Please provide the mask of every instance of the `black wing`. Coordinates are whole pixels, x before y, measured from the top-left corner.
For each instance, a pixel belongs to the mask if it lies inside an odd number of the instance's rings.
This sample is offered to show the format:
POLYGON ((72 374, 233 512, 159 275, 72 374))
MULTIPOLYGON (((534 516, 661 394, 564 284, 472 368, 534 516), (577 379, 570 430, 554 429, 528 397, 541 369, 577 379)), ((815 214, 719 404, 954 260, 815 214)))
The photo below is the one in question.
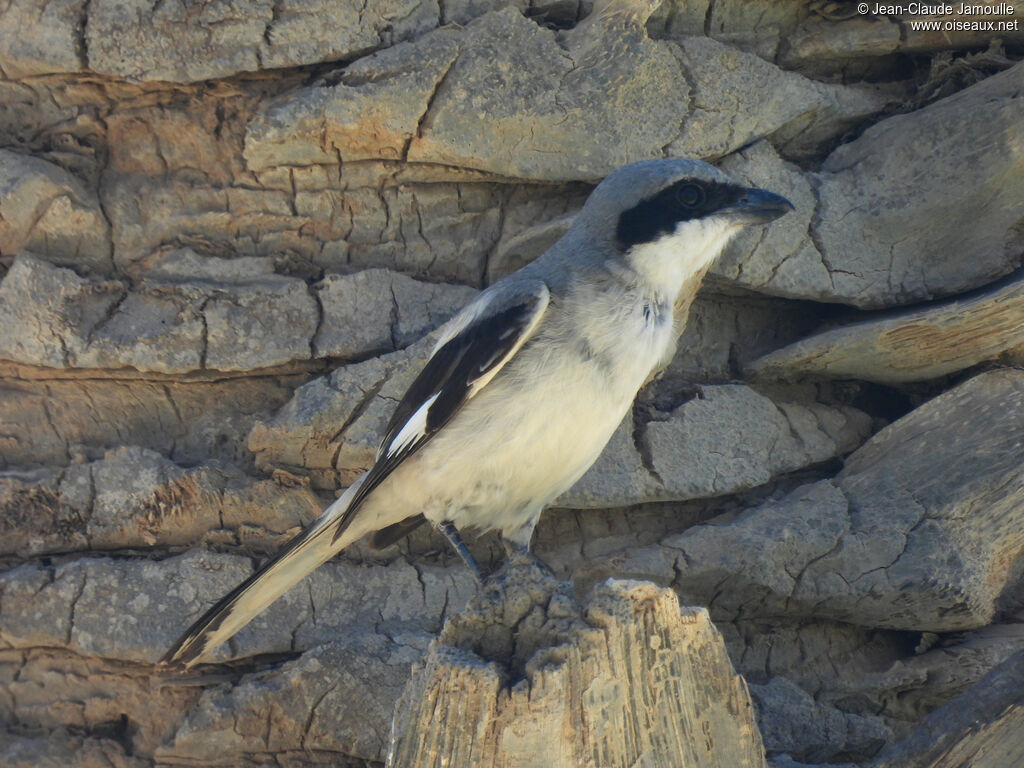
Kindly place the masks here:
MULTIPOLYGON (((540 280, 506 285, 503 292, 482 295, 448 323, 448 330, 440 338, 429 360, 406 392, 389 422, 377 453, 376 461, 349 505, 346 518, 353 513, 361 501, 401 463, 420 448, 457 413, 459 409, 488 383, 533 334, 549 303, 549 290, 540 280)), ((343 519, 334 532, 335 541, 347 525, 343 519)))

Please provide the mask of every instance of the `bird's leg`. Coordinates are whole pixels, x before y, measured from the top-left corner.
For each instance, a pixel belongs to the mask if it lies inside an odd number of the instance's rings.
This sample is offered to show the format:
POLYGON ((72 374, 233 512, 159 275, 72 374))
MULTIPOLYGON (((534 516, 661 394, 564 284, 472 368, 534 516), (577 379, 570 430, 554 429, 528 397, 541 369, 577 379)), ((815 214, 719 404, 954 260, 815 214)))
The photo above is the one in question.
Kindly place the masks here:
POLYGON ((452 522, 448 520, 444 520, 436 526, 445 536, 450 544, 460 556, 466 564, 473 572, 479 582, 483 584, 484 580, 482 572, 472 555, 462 540, 458 531, 452 522))

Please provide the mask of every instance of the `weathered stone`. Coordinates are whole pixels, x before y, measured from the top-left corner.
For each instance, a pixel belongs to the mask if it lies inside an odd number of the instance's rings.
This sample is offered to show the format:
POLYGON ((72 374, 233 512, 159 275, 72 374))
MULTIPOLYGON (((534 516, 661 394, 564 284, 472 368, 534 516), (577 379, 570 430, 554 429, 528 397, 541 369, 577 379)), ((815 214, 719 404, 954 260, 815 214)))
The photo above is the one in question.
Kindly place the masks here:
POLYGON ((229 378, 215 381, 148 381, 128 378, 6 379, 0 391, 0 467, 30 467, 46 464, 64 466, 74 459, 101 459, 106 451, 126 444, 157 450, 183 466, 218 458, 243 467, 253 460, 245 448, 245 440, 255 421, 265 419, 287 402, 293 389, 305 379, 304 375, 229 378))
POLYGON ((151 265, 139 286, 131 292, 123 282, 90 280, 23 253, 0 286, 0 320, 11 331, 0 339, 0 355, 13 361, 55 367, 134 368, 141 371, 180 373, 206 368, 225 371, 270 367, 313 357, 355 357, 404 346, 446 320, 476 293, 468 287, 423 283, 387 270, 366 270, 351 276, 330 275, 318 284, 319 306, 303 280, 273 274, 270 260, 258 258, 219 259, 184 250, 151 265))
POLYGON ((1024 363, 1024 274, 977 294, 881 318, 833 328, 773 352, 749 365, 746 371, 755 376, 790 379, 807 376, 826 376, 832 378, 853 378, 890 384, 938 378, 990 359, 1024 363))
POLYGON ((780 159, 764 141, 724 160, 723 168, 738 178, 789 196, 798 209, 765 231, 740 234, 711 272, 753 289, 787 297, 846 303, 871 308, 941 297, 978 286, 1020 265, 1023 222, 1009 201, 1023 194, 1015 185, 1022 174, 1006 173, 1018 161, 1014 152, 1022 115, 1016 94, 1024 69, 1020 65, 926 108, 880 122, 855 141, 843 145, 831 155, 820 174, 806 175, 780 159), (949 188, 960 189, 965 201, 984 199, 991 202, 950 215, 946 196, 949 188), (947 130, 951 116, 965 110, 977 121, 977 129, 967 133, 947 130))
MULTIPOLYGON (((706 604, 722 619, 740 616, 753 617, 785 613, 801 615, 835 616, 827 607, 794 605, 792 597, 804 583, 806 569, 818 559, 834 550, 849 531, 848 500, 829 480, 798 488, 778 501, 770 501, 726 523, 695 526, 681 534, 664 540, 662 546, 679 553, 677 560, 681 570, 678 589, 685 600, 706 604)), ((650 553, 640 552, 630 559, 636 563, 625 567, 634 574, 638 564, 647 563, 672 570, 676 557, 665 563, 653 559, 650 553)))
POLYGON ((792 156, 814 155, 833 138, 881 109, 887 98, 871 90, 823 84, 781 70, 757 57, 704 37, 689 37, 678 40, 677 55, 689 82, 694 83, 687 112, 677 137, 665 147, 670 155, 696 156, 706 159, 719 158, 759 139, 770 136, 792 156))
POLYGON ((855 448, 867 435, 870 427, 868 416, 848 407, 839 409, 818 404, 777 403, 743 385, 703 386, 700 395, 677 408, 663 420, 656 419, 637 426, 629 418, 617 431, 609 447, 574 487, 555 502, 560 506, 583 507, 615 506, 651 501, 702 498, 739 492, 765 483, 780 474, 823 461, 855 448))
MULTIPOLYGON (((127 366, 142 371, 177 373, 199 370, 206 367, 205 355, 208 338, 207 319, 203 311, 204 298, 194 293, 184 292, 159 283, 140 286, 139 290, 130 292, 123 288, 113 296, 114 300, 92 328, 83 328, 69 312, 61 318, 62 324, 50 329, 63 331, 64 343, 69 352, 63 367, 116 369, 127 366)), ((89 297, 96 289, 93 285, 82 286, 81 293, 89 297)), ((21 357, 22 362, 45 362, 21 357)), ((27 311, 33 311, 36 307, 30 304, 27 311)))
POLYGON ((507 176, 554 180, 600 177, 625 161, 655 155, 676 135, 680 117, 687 111, 688 93, 684 76, 667 45, 648 40, 640 23, 599 20, 597 10, 586 23, 567 34, 561 44, 552 32, 544 30, 512 10, 491 13, 469 26, 460 43, 459 55, 435 95, 418 136, 413 139, 408 152, 409 161, 465 165, 507 176), (643 104, 644 121, 637 122, 630 106, 643 104), (487 124, 487 131, 479 128, 480 115, 487 124), (611 87, 614 103, 605 95, 611 87), (612 35, 607 24, 617 28, 612 35))
MULTIPOLYGON (((82 653, 133 661, 155 662, 193 619, 252 572, 252 562, 246 557, 197 550, 165 560, 84 558, 56 566, 23 566, 0 575, 4 598, 0 608, 0 638, 12 648, 61 647, 82 653)), ((427 568, 422 571, 402 562, 386 567, 337 562, 320 567, 310 580, 293 588, 213 655, 214 660, 303 649, 331 641, 354 627, 365 627, 359 634, 403 635, 438 631, 447 611, 461 607, 475 588, 474 577, 463 567, 454 572, 427 568)))
POLYGON ((1024 38, 1024 30, 1011 22, 1024 14, 1024 3, 1016 0, 1002 5, 979 6, 983 11, 958 20, 965 23, 959 29, 945 25, 953 18, 901 13, 866 16, 847 11, 846 18, 838 18, 843 12, 839 7, 837 16, 813 14, 802 20, 786 37, 786 46, 778 62, 785 68, 823 75, 843 71, 847 76, 880 71, 869 67, 872 61, 882 59, 881 64, 887 63, 884 58, 894 54, 914 54, 961 49, 982 49, 993 43, 993 33, 998 29, 998 39, 1008 44, 1019 44, 1024 38), (987 28, 986 22, 998 23, 1010 21, 1011 26, 987 28), (934 29, 927 28, 921 21, 939 21, 939 26, 934 29))
POLYGON ((12 255, 24 250, 33 250, 53 263, 74 266, 82 271, 107 272, 111 267, 111 249, 109 228, 95 193, 62 168, 39 158, 24 155, 0 148, 0 252, 12 255))
POLYGON ((0 285, 0 322, 6 330, 0 337, 0 356, 13 361, 56 367, 69 366, 71 356, 83 351, 95 326, 102 322, 124 296, 124 285, 116 281, 93 281, 82 278, 69 269, 57 267, 28 253, 21 253, 0 285))
POLYGON ((900 51, 902 40, 900 25, 887 18, 868 18, 863 15, 838 21, 821 17, 810 18, 798 27, 788 36, 786 49, 779 63, 788 69, 813 73, 841 70, 852 64, 890 55, 900 51))
MULTIPOLYGON (((58 756, 68 748, 80 747, 82 757, 91 755, 93 739, 105 741, 106 737, 116 736, 118 744, 145 761, 155 748, 170 736, 200 692, 193 684, 172 685, 151 676, 148 666, 87 656, 51 647, 0 651, 0 670, 9 696, 1 697, 0 710, 7 725, 15 723, 21 732, 43 734, 58 756), (87 733, 93 738, 81 738, 87 733)), ((94 766, 89 760, 60 762, 56 765, 94 766)), ((97 767, 112 764, 99 760, 97 767)))
POLYGON ((368 10, 353 2, 329 3, 322 0, 293 0, 276 4, 268 0, 233 0, 196 10, 180 5, 151 7, 140 0, 106 0, 89 4, 84 36, 89 68, 96 72, 136 80, 195 81, 269 68, 301 65, 354 57, 437 26, 439 9, 433 3, 404 0, 376 4, 368 10))
POLYGON ((820 202, 811 231, 832 277, 831 299, 864 307, 907 303, 948 295, 976 287, 1019 266, 1024 252, 1024 218, 1015 202, 1024 197, 1024 157, 1017 149, 1024 140, 1024 105, 1019 95, 1024 76, 1024 65, 1019 65, 911 114, 892 117, 871 127, 859 139, 840 146, 827 160, 817 181, 820 202), (956 189, 956 202, 950 202, 950 189, 956 189))
POLYGON ((851 408, 833 408, 819 404, 777 403, 743 385, 723 385, 703 388, 700 396, 682 405, 666 421, 652 421, 647 426, 644 439, 653 471, 682 498, 730 493, 767 482, 773 476, 828 459, 855 448, 868 434, 870 423, 866 415, 851 408))
POLYGON ((71 765, 77 768, 147 768, 150 764, 146 759, 127 756, 123 747, 118 742, 108 739, 74 737, 63 734, 50 734, 44 738, 36 738, 0 733, 0 762, 9 768, 66 768, 71 765))
POLYGON ((701 609, 681 609, 673 593, 644 583, 610 581, 597 588, 583 607, 571 599, 568 589, 529 565, 505 571, 502 588, 476 598, 465 612, 449 622, 408 684, 396 711, 387 765, 536 764, 539 760, 558 766, 627 766, 641 764, 687 766, 762 766, 765 759, 745 686, 730 665, 720 636, 701 609), (492 738, 479 737, 494 728, 492 738))
POLYGON ((41 8, 31 0, 14 0, 0 10, 0 67, 8 77, 15 78, 57 72, 77 72, 86 68, 80 47, 80 20, 87 0, 61 0, 47 4, 41 8))
MULTIPOLYGON (((756 0, 716 0, 709 4, 708 12, 697 30, 697 34, 706 34, 716 40, 757 55, 769 61, 776 62, 780 48, 787 40, 788 32, 805 11, 806 6, 798 2, 779 2, 756 0)), ((680 30, 684 35, 694 33, 680 30)))
POLYGON ((393 707, 407 681, 411 664, 420 658, 429 638, 423 637, 419 647, 370 633, 351 635, 313 648, 278 669, 249 677, 227 690, 221 687, 207 690, 168 744, 154 752, 158 761, 188 761, 219 762, 226 755, 273 755, 300 749, 379 761, 385 758, 393 707))
POLYGON ((873 764, 873 768, 951 768, 968 765, 978 768, 1001 768, 1019 763, 1024 757, 1024 705, 1021 692, 1024 687, 1024 652, 1018 652, 963 694, 929 715, 909 738, 886 752, 873 764))
MULTIPOLYGON (((282 253, 293 253, 326 272, 349 272, 355 269, 384 267, 433 279, 478 286, 486 266, 486 256, 501 233, 505 190, 493 184, 419 182, 394 186, 394 168, 388 169, 386 180, 372 179, 372 186, 354 177, 358 171, 346 166, 345 181, 318 176, 325 173, 322 166, 284 169, 287 192, 276 189, 220 189, 175 178, 155 187, 145 176, 125 175, 105 186, 105 206, 113 223, 118 265, 124 272, 142 277, 149 255, 170 243, 194 240, 224 244, 231 252, 246 256, 279 259, 282 253)), ((555 190, 535 186, 527 191, 548 205, 563 204, 555 190)))
POLYGON ((321 503, 303 484, 284 480, 256 480, 227 465, 209 464, 190 469, 182 468, 153 451, 129 446, 108 453, 104 459, 87 464, 74 464, 62 470, 39 470, 33 473, 6 473, 0 477, 0 529, 3 533, 0 553, 26 555, 87 549, 104 550, 192 544, 210 532, 223 528, 222 534, 240 536, 248 546, 262 543, 264 547, 281 543, 281 534, 311 521, 321 511, 321 503))
POLYGON ((401 44, 359 60, 345 70, 336 84, 329 79, 295 93, 261 113, 247 128, 245 156, 250 168, 259 169, 280 165, 304 165, 366 159, 403 159, 434 93, 459 53, 458 32, 453 29, 441 29, 418 43, 401 44))
POLYGON ((890 597, 869 611, 869 599, 860 599, 845 610, 883 626, 938 630, 980 626, 991 621, 995 603, 1013 575, 1013 564, 1024 549, 1024 528, 1018 519, 1024 507, 1024 446, 1019 439, 1024 422, 1024 372, 1010 369, 982 374, 941 395, 889 426, 851 456, 836 482, 851 501, 851 532, 836 551, 812 564, 804 581, 810 596, 829 583, 840 585, 827 574, 837 571, 867 596, 886 591, 890 597))
POLYGON ((769 227, 748 229, 739 233, 712 266, 709 275, 726 279, 730 283, 763 293, 793 298, 828 299, 834 280, 828 265, 808 234, 815 221, 817 199, 811 178, 795 166, 783 160, 768 141, 761 141, 723 159, 719 167, 741 183, 767 189, 784 196, 794 204, 795 209, 769 227))
POLYGON ((817 701, 853 714, 881 714, 890 719, 890 708, 899 695, 913 696, 913 692, 899 672, 916 661, 915 649, 909 645, 913 638, 903 633, 872 629, 833 621, 798 619, 790 621, 774 617, 769 619, 741 618, 734 621, 717 623, 739 672, 751 683, 765 684, 777 677, 782 677, 814 695, 817 701), (842 686, 849 681, 864 698, 856 701, 842 686), (878 670, 892 671, 891 677, 878 670), (842 676, 837 675, 836 669, 842 669, 842 676))
POLYGON ((855 675, 830 676, 820 681, 817 688, 817 700, 833 704, 845 711, 880 714, 905 731, 908 725, 918 722, 933 710, 965 692, 1019 651, 1024 640, 1024 624, 995 624, 951 638, 924 634, 913 656, 901 659, 881 669, 864 668, 855 675))
POLYGON ((440 325, 454 314, 477 293, 474 289, 462 286, 424 283, 389 270, 369 269, 350 275, 329 275, 316 285, 323 314, 323 321, 313 341, 314 353, 317 357, 352 357, 372 352, 391 351, 404 347, 440 325))
POLYGON ((1024 548, 1018 520, 1023 490, 1020 435, 1024 406, 1021 372, 1008 370, 983 374, 942 395, 881 431, 847 459, 845 470, 836 478, 801 487, 779 500, 769 502, 728 522, 697 526, 661 542, 669 551, 640 549, 622 563, 630 573, 672 578, 685 599, 708 604, 720 617, 817 616, 874 627, 941 632, 983 626, 991 620, 1001 594, 1017 579, 1014 565, 1024 548))
POLYGON ((678 340, 676 354, 652 388, 659 393, 673 388, 676 393, 696 383, 714 383, 737 379, 744 366, 787 339, 800 339, 817 326, 817 319, 803 303, 755 296, 739 296, 713 293, 710 285, 695 300, 686 319, 686 326, 678 340))
POLYGON ((280 276, 271 276, 260 281, 236 287, 228 294, 215 290, 202 308, 206 331, 205 367, 220 370, 248 370, 264 366, 273 366, 311 357, 310 342, 318 324, 317 306, 304 281, 280 276))
POLYGON ((329 80, 298 92, 264 111, 249 125, 245 154, 251 168, 389 157, 483 170, 500 176, 550 180, 595 179, 630 160, 660 155, 667 146, 672 153, 716 158, 768 134, 782 135, 799 153, 880 109, 883 103, 875 94, 810 81, 712 41, 693 38, 677 44, 649 40, 640 23, 651 10, 641 3, 609 14, 596 9, 586 21, 560 36, 536 25, 511 8, 484 15, 463 29, 440 29, 410 44, 392 47, 349 68, 334 85, 329 80), (732 74, 725 85, 720 84, 723 71, 732 74), (752 99, 764 108, 751 108, 752 99))
POLYGON ((775 677, 763 685, 752 684, 749 689, 758 709, 758 719, 766 751, 770 754, 782 752, 808 762, 827 762, 841 756, 847 757, 854 755, 872 757, 893 738, 892 732, 880 718, 847 713, 833 707, 816 702, 812 696, 783 677, 775 677))

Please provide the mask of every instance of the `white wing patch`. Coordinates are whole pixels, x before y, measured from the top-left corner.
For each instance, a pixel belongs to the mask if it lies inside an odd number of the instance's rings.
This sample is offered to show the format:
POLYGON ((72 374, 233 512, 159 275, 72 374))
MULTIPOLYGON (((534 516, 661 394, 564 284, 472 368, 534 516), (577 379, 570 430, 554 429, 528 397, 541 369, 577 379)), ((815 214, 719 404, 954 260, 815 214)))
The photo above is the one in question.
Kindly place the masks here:
POLYGON ((441 393, 439 391, 425 401, 410 417, 399 432, 387 447, 386 457, 391 457, 401 452, 418 440, 426 436, 427 420, 430 408, 441 393))

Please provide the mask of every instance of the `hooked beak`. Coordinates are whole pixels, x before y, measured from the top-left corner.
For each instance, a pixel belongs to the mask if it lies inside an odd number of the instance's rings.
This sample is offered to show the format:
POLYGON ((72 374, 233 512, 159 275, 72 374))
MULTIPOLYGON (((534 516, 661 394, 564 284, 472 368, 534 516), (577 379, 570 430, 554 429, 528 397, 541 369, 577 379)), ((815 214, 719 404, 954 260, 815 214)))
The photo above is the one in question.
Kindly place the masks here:
POLYGON ((772 221, 795 209, 792 203, 782 196, 757 188, 748 188, 739 200, 735 203, 719 210, 720 214, 729 215, 737 224, 745 225, 764 224, 772 221))

